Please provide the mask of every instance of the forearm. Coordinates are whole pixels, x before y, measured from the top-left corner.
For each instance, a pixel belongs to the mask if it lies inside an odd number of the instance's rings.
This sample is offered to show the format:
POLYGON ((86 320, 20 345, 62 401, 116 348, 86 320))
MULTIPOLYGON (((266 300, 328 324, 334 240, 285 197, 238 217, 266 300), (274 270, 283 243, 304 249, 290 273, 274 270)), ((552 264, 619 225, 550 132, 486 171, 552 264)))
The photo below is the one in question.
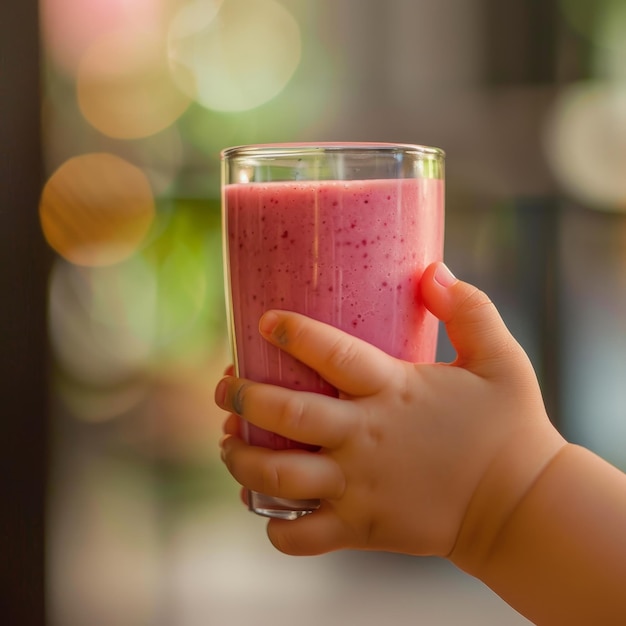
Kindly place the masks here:
POLYGON ((587 450, 573 445, 565 445, 542 471, 494 539, 489 551, 478 562, 461 564, 469 573, 478 577, 515 608, 537 624, 574 625, 602 624, 606 626, 626 623, 626 475, 587 450))

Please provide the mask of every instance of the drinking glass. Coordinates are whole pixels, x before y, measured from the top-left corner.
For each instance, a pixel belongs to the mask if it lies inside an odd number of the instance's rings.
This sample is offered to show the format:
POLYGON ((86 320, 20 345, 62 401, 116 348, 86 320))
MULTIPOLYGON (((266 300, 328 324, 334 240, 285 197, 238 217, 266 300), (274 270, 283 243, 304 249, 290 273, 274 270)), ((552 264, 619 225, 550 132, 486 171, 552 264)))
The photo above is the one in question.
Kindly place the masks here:
MULTIPOLYGON (((260 382, 337 397, 337 391, 314 371, 264 340, 258 332, 259 317, 270 308, 299 312, 355 335, 396 357, 412 362, 433 362, 435 355, 438 323, 421 302, 418 285, 425 266, 442 258, 444 223, 444 152, 437 148, 415 145, 379 143, 256 144, 228 148, 222 151, 222 215, 227 313, 236 376, 260 382)), ((294 519, 318 509, 319 500, 285 500, 250 491, 248 498, 250 510, 265 516, 294 519)), ((305 442, 297 442, 260 429, 242 420, 242 434, 250 444, 277 449, 302 448, 314 455, 317 451, 305 442)))

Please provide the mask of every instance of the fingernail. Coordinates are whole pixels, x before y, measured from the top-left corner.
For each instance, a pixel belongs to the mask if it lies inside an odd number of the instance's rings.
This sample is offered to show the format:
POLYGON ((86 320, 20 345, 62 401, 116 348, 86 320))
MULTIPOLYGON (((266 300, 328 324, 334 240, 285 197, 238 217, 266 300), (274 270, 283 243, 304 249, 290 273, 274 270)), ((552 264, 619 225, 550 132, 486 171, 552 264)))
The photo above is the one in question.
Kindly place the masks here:
POLYGON ((444 263, 439 263, 435 271, 434 278, 437 283, 446 288, 450 287, 456 282, 456 278, 449 269, 444 263))
POLYGON ((226 379, 222 379, 216 387, 215 394, 215 400, 216 404, 222 408, 224 408, 226 398, 227 390, 228 385, 227 384, 226 379))
POLYGON ((266 336, 270 336, 278 324, 279 318, 277 314, 271 311, 264 313, 259 322, 259 329, 260 333, 266 336))

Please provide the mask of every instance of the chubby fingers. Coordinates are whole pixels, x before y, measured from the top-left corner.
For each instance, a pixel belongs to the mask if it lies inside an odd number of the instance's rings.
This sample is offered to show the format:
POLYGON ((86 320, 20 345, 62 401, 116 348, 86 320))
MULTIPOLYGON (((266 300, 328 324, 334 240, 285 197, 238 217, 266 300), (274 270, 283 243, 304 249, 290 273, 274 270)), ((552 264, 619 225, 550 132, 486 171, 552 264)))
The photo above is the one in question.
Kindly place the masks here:
POLYGON ((278 451, 249 445, 237 437, 227 435, 222 442, 222 458, 232 476, 242 485, 251 490, 280 498, 295 499, 336 499, 342 496, 345 487, 345 480, 339 465, 330 457, 321 453, 298 450, 284 450, 278 451))
POLYGON ((336 513, 333 501, 323 500, 319 510, 310 515, 306 515, 296 520, 286 520, 274 519, 270 520, 267 526, 267 534, 274 547, 283 553, 295 556, 310 556, 322 554, 342 549, 357 547, 358 543, 354 540, 353 531, 341 519, 336 513))
MULTIPOLYGON (((283 387, 253 382, 245 379, 227 376, 218 383, 215 394, 216 404, 222 408, 238 415, 258 427, 296 441, 324 448, 336 448, 342 444, 355 427, 357 419, 357 409, 351 402, 311 392, 294 391, 283 387)), ((227 421, 230 434, 236 434, 234 422, 227 421)))
POLYGON ((381 350, 334 327, 293 312, 274 310, 264 313, 259 323, 259 331, 270 342, 316 371, 329 383, 347 395, 356 396, 366 396, 375 394, 387 386, 393 377, 395 361, 381 350))
POLYGON ((490 376, 505 373, 501 365, 519 361, 524 357, 522 350, 508 330, 495 306, 486 294, 474 286, 456 279, 443 263, 435 263, 426 268, 421 281, 421 291, 426 307, 439 319, 445 323, 448 335, 457 353, 456 364, 482 375, 490 376))

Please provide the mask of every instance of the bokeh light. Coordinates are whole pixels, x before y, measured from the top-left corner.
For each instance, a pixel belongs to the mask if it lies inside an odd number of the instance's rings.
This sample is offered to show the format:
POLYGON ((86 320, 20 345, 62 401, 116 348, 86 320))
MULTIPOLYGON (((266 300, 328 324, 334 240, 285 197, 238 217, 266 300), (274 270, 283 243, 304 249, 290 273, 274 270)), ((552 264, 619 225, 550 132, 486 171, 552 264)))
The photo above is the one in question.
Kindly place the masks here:
POLYGON ((109 153, 92 153, 69 159, 54 172, 44 186, 39 207, 42 229, 49 244, 61 256, 74 263, 87 266, 101 266, 118 262, 126 258, 139 248, 150 228, 155 214, 154 199, 148 179, 142 170, 121 158, 109 153))
POLYGON ((49 295, 49 335, 56 365, 63 374, 59 380, 63 398, 79 418, 95 421, 114 417, 127 410, 142 397, 143 391, 140 376, 152 352, 156 331, 156 308, 157 286, 154 274, 148 265, 137 255, 128 261, 106 268, 87 268, 76 266, 58 258, 50 275, 49 295))
POLYGON ((145 31, 157 31, 166 18, 165 6, 161 0, 73 0, 40 0, 40 8, 43 40, 47 54, 47 59, 53 62, 55 66, 69 76, 74 76, 82 57, 95 40, 106 33, 123 28, 139 28, 145 31))
POLYGON ((162 130, 176 121, 189 105, 190 99, 175 86, 170 74, 164 42, 156 33, 147 30, 123 29, 102 36, 93 43, 84 55, 78 68, 76 85, 78 102, 82 113, 89 122, 103 134, 120 139, 130 139, 149 136, 162 130))
POLYGON ((626 210, 626 85, 618 83, 585 82, 570 86, 564 90, 555 104, 546 128, 545 139, 546 154, 557 179, 569 195, 593 208, 608 210, 626 210))
POLYGON ((124 261, 105 267, 83 267, 58 258, 54 264, 49 287, 49 332, 55 365, 60 375, 57 381, 58 392, 75 417, 89 421, 101 421, 114 418, 144 403, 147 390, 158 380, 160 387, 169 388, 163 381, 206 368, 215 350, 223 353, 224 336, 221 250, 217 211, 193 202, 176 202, 169 210, 161 208, 145 248, 124 261))
MULTIPOLYGON (((82 122, 76 103, 70 100, 63 106, 56 106, 51 97, 44 105, 44 122, 46 142, 44 158, 48 168, 52 171, 67 160, 77 155, 95 152, 112 152, 142 169, 148 178, 155 198, 170 192, 183 166, 185 158, 185 149, 178 124, 174 124, 155 134, 141 138, 121 141, 110 138, 103 135, 87 123, 77 123, 77 119, 82 122)), ((61 101, 61 95, 54 96, 61 101)))
POLYGON ((274 0, 225 0, 218 2, 211 0, 198 0, 182 7, 170 26, 168 38, 172 72, 179 87, 205 107, 221 111, 244 111, 260 106, 280 93, 289 81, 299 64, 301 53, 301 35, 298 23, 284 6, 274 0))

